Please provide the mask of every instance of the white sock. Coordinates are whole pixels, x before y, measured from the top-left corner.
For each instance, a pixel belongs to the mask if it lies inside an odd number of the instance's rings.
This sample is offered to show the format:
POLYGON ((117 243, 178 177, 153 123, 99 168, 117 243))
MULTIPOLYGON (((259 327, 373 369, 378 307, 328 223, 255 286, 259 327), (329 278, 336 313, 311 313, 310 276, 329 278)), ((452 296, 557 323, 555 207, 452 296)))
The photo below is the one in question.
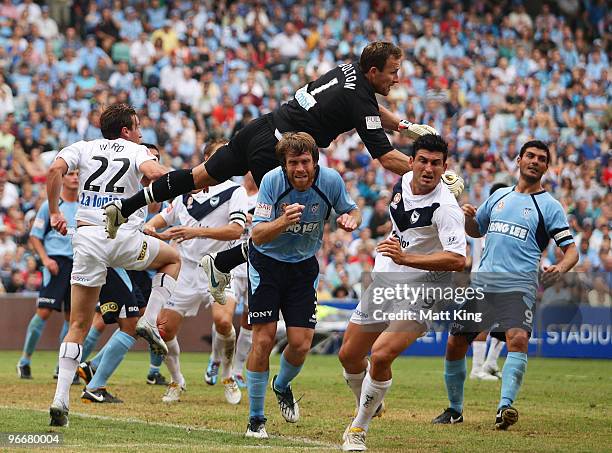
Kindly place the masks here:
POLYGON ((60 345, 59 354, 59 370, 54 401, 61 401, 67 409, 69 406, 69 392, 77 368, 82 358, 82 345, 76 343, 64 342, 60 345))
POLYGON ((383 400, 385 395, 392 384, 392 379, 385 381, 377 381, 371 378, 369 372, 367 372, 363 382, 359 407, 358 414, 352 422, 351 427, 359 427, 366 431, 372 418, 378 407, 383 400))
POLYGON ((486 351, 487 346, 486 341, 473 341, 472 343, 473 357, 471 374, 477 373, 482 371, 484 362, 485 361, 486 351))
POLYGON ((157 318, 166 301, 168 300, 176 285, 176 280, 167 274, 159 273, 152 278, 152 288, 143 317, 150 325, 155 326, 157 325, 157 318))
POLYGON ((232 367, 232 374, 243 374, 243 369, 252 345, 252 331, 241 327, 238 337, 236 345, 236 349, 232 367))
POLYGON ((343 368, 343 376, 347 384, 350 388, 354 394, 356 398, 356 407, 358 407, 360 402, 362 385, 366 374, 367 373, 367 369, 360 373, 354 374, 347 373, 343 368))
POLYGON ((180 364, 179 360, 180 352, 180 346, 176 337, 171 340, 166 342, 168 349, 168 353, 164 359, 167 367, 170 372, 172 382, 175 382, 184 387, 185 381, 180 370, 180 364))
POLYGON ((493 366, 493 365, 497 366, 497 361, 500 355, 505 343, 497 339, 498 338, 491 337, 491 341, 485 364, 493 366))
POLYGON ((227 335, 220 334, 215 327, 215 335, 213 343, 213 350, 217 351, 219 355, 218 356, 221 360, 222 371, 221 376, 222 379, 226 379, 231 376, 232 368, 232 364, 234 356, 236 343, 236 336, 234 327, 232 326, 230 333, 227 335))

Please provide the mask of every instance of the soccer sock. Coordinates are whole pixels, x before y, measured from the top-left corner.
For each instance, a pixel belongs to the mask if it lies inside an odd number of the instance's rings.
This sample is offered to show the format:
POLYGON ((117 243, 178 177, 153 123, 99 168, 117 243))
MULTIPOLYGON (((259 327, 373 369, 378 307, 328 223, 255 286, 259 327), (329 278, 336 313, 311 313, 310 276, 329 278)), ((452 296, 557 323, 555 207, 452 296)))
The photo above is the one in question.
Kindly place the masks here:
POLYGON ((90 365, 93 369, 94 371, 97 369, 101 362, 103 358, 103 356, 109 345, 113 337, 119 333, 121 329, 116 329, 112 336, 109 339, 104 346, 99 351, 94 358, 90 361, 90 365))
POLYGON ((297 366, 290 363, 285 357, 283 352, 280 359, 280 369, 275 381, 274 386, 277 391, 283 391, 287 389, 293 379, 298 375, 302 368, 303 364, 297 366))
POLYGON ((25 340, 24 344, 23 353, 19 363, 20 366, 30 365, 30 358, 34 351, 44 328, 46 323, 37 313, 32 318, 28 326, 25 340))
POLYGON ((252 330, 241 328, 238 337, 234 359, 232 369, 232 374, 241 374, 242 376, 244 366, 251 348, 252 342, 252 330))
POLYGON ((269 375, 269 370, 262 372, 249 371, 248 368, 246 373, 247 377, 247 386, 249 398, 249 416, 263 418, 264 416, 264 409, 265 397, 269 375))
POLYGON ((152 280, 152 287, 150 296, 143 316, 148 323, 153 326, 157 326, 157 318, 166 301, 168 300, 176 285, 176 280, 169 275, 164 273, 157 273, 152 280))
POLYGON ((96 329, 96 328, 92 326, 89 331, 84 343, 83 346, 82 360, 87 360, 90 354, 96 346, 98 342, 101 335, 101 332, 96 329))
POLYGON ((215 267, 221 272, 228 273, 234 268, 242 264, 247 262, 248 256, 248 242, 244 242, 231 248, 217 253, 214 263, 215 267))
POLYGON ((450 407, 460 413, 462 413, 463 408, 464 386, 467 370, 466 363, 466 358, 453 361, 445 360, 445 370, 444 375, 450 407))
POLYGON ((510 406, 515 400, 521 385, 527 364, 527 354, 519 352, 509 352, 502 370, 502 377, 501 398, 498 408, 504 406, 510 406))
POLYGON ((356 407, 359 407, 359 404, 361 396, 361 392, 363 381, 368 370, 368 368, 360 373, 352 374, 348 373, 343 368, 343 376, 347 384, 350 388, 354 394, 356 398, 356 407))
POLYGON ((145 205, 157 202, 162 202, 174 198, 179 195, 187 193, 195 189, 195 185, 191 169, 187 170, 178 170, 170 172, 154 181, 150 186, 146 187, 133 196, 122 200, 121 214, 126 218, 145 205))
POLYGON ((106 386, 108 380, 120 364, 128 351, 136 342, 135 338, 124 332, 121 331, 110 339, 100 365, 97 367, 96 372, 93 378, 87 386, 87 389, 92 390, 106 386))
POLYGON ((82 345, 75 343, 65 342, 60 345, 59 354, 59 370, 54 401, 59 401, 63 403, 65 407, 69 407, 69 392, 77 368, 80 362, 82 355, 82 345))
POLYGON ((180 346, 176 337, 171 340, 166 342, 168 349, 168 353, 165 358, 165 362, 168 369, 171 375, 171 381, 177 383, 182 386, 184 386, 185 382, 180 370, 180 364, 179 360, 180 352, 180 346))
POLYGON ((163 357, 152 350, 150 348, 150 363, 149 374, 152 374, 158 372, 163 361, 163 357))
POLYGON ((383 400, 385 395, 392 384, 392 379, 385 381, 377 381, 371 378, 370 374, 366 373, 363 381, 358 413, 350 426, 354 428, 361 428, 366 431, 373 416, 379 406, 383 400))
POLYGON ((473 374, 481 371, 484 363, 486 352, 486 341, 473 341, 472 344, 473 355, 472 368, 471 373, 473 374))
POLYGON ((491 336, 491 341, 485 363, 485 365, 497 366, 497 361, 499 357, 504 346, 504 342, 497 339, 491 336))
POLYGON ((232 368, 232 363, 234 356, 236 341, 236 336, 234 327, 232 326, 230 333, 227 335, 223 335, 216 331, 215 337, 214 341, 215 345, 214 349, 219 351, 221 360, 222 370, 221 378, 226 379, 231 376, 232 368))
POLYGON ((64 338, 67 333, 69 329, 69 322, 66 320, 65 319, 62 325, 62 328, 59 334, 59 343, 61 344, 63 342, 64 338))

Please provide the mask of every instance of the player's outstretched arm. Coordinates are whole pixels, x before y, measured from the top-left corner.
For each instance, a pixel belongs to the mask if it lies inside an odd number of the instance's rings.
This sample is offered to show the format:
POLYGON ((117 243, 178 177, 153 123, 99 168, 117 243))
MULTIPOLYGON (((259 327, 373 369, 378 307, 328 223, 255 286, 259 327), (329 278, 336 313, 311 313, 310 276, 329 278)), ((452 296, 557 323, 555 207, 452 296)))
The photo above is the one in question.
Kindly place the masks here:
POLYGON ((378 159, 383 167, 388 170, 400 176, 412 170, 412 165, 413 161, 411 156, 408 156, 399 151, 394 149, 382 155, 378 159))
POLYGON ((48 171, 47 180, 47 194, 49 207, 50 223, 51 227, 58 231, 61 235, 66 235, 67 231, 67 224, 59 208, 59 201, 62 184, 62 178, 68 171, 68 165, 65 160, 61 158, 57 158, 52 164, 48 171))
POLYGON ((392 259, 397 264, 425 270, 436 271, 461 271, 465 268, 466 257, 453 252, 445 251, 435 253, 427 255, 421 255, 404 253, 397 237, 392 236, 381 242, 376 248, 377 252, 392 259))
POLYGON ((143 228, 143 232, 146 234, 164 241, 168 241, 172 238, 164 232, 158 234, 157 230, 164 228, 168 226, 167 222, 161 214, 158 214, 146 222, 143 228))
POLYGON ((337 218, 336 222, 338 227, 346 231, 351 232, 357 229, 361 224, 362 218, 361 213, 359 209, 354 209, 349 212, 344 214, 343 214, 337 218))
POLYGON ((291 225, 299 223, 304 207, 305 206, 294 202, 294 204, 287 206, 283 215, 272 221, 266 222, 258 222, 253 229, 251 237, 252 240, 255 245, 259 245, 273 241, 291 225))
POLYGON ((168 173, 168 169, 164 167, 155 160, 149 160, 142 163, 139 168, 140 172, 144 175, 142 182, 143 186, 148 186, 148 185, 167 173, 168 173))
POLYGON ((180 226, 172 227, 165 232, 170 236, 170 238, 178 241, 179 243, 185 240, 197 238, 206 238, 224 241, 230 241, 239 239, 244 230, 244 227, 237 223, 233 222, 232 223, 219 227, 203 228, 205 227, 196 227, 180 226))

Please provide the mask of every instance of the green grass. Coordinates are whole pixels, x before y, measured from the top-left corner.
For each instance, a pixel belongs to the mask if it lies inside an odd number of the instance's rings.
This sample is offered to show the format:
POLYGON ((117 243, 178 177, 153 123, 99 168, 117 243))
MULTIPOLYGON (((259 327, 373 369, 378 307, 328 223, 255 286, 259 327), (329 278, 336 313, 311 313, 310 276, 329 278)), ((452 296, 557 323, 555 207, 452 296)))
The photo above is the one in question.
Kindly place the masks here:
MULTIPOLYGON (((180 403, 171 406, 160 403, 164 387, 145 385, 145 378, 148 368, 148 353, 130 353, 110 381, 109 390, 126 402, 118 405, 87 405, 80 402, 80 387, 72 386, 70 424, 69 428, 48 428, 48 406, 55 390, 55 381, 51 379, 56 357, 54 352, 36 352, 32 367, 33 381, 18 380, 15 370, 19 352, 0 352, 0 375, 3 396, 0 400, 0 432, 64 432, 64 451, 137 451, 141 450, 194 451, 234 451, 248 446, 277 451, 327 451, 339 448, 343 431, 353 415, 354 398, 344 382, 337 358, 332 356, 310 356, 301 374, 293 384, 296 397, 304 396, 300 403, 301 420, 296 424, 285 423, 276 406, 274 396, 268 393, 266 402, 267 432, 275 437, 267 441, 253 441, 242 438, 248 415, 246 391, 239 406, 225 404, 222 385, 210 387, 203 382, 202 373, 207 361, 206 354, 186 353, 180 357, 188 388, 180 403)), ((373 420, 366 443, 371 451, 530 451, 612 451, 612 361, 544 359, 530 359, 527 374, 516 405, 520 413, 519 423, 506 432, 492 430, 500 383, 467 381, 466 386, 465 424, 453 426, 433 426, 429 421, 447 407, 442 358, 408 358, 398 359, 394 365, 394 383, 386 398, 387 410, 383 418, 373 420)), ((278 357, 272 357, 272 375, 278 368, 278 357)))

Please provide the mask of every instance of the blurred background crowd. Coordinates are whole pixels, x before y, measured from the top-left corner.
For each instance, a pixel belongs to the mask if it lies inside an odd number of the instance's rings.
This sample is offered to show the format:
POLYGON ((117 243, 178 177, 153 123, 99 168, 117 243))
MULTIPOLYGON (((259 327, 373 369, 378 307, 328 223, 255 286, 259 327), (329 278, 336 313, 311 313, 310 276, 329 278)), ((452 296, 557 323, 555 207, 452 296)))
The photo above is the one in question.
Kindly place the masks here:
MULTIPOLYGON (((1 0, 0 13, 0 292, 36 291, 41 283, 40 266, 26 242, 36 209, 45 198, 46 169, 56 150, 78 140, 100 138, 99 117, 104 106, 115 101, 129 102, 139 111, 144 141, 159 145, 163 163, 172 168, 186 168, 200 162, 201 148, 210 138, 231 137, 243 125, 292 98, 297 89, 342 62, 357 60, 368 41, 392 40, 405 51, 399 83, 381 102, 404 119, 434 126, 450 144, 449 166, 466 178, 466 190, 461 201, 481 205, 494 183, 514 184, 517 174, 516 158, 521 145, 532 137, 549 143, 553 155, 544 185, 565 207, 580 252, 579 271, 608 271, 589 291, 608 290, 608 297, 593 297, 593 304, 610 305, 612 194, 610 53, 612 13, 605 0, 560 0, 555 2, 479 1, 273 1, 50 0, 46 2, 1 0)), ((361 272, 372 269, 375 243, 391 230, 387 211, 390 189, 397 178, 372 161, 356 133, 346 133, 322 152, 321 164, 338 169, 364 214, 363 226, 356 235, 329 228, 320 258, 322 272, 319 299, 357 297, 361 272)), ((391 141, 399 150, 410 151, 410 141, 392 133, 391 141)), ((545 264, 557 261, 553 246, 544 255, 545 264)))

